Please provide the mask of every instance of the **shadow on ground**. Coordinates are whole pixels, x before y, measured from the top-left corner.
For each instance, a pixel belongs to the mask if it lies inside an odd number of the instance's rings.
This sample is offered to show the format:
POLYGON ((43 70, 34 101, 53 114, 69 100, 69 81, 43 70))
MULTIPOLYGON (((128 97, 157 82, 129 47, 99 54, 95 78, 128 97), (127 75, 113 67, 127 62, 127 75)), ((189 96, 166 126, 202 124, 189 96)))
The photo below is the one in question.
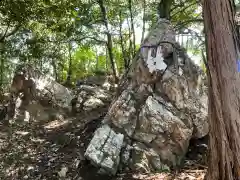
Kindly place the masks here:
POLYGON ((120 174, 114 177, 107 176, 98 174, 96 169, 86 160, 85 160, 83 155, 92 137, 95 130, 100 126, 102 118, 104 117, 107 111, 108 107, 106 106, 96 111, 92 112, 88 114, 84 113, 75 117, 68 117, 61 121, 52 120, 42 121, 29 121, 31 122, 18 121, 10 125, 2 124, 0 128, 0 179, 7 180, 20 180, 24 179, 35 180, 57 180, 61 179, 68 180, 111 180, 124 179, 128 180, 133 179, 143 179, 147 180, 162 179, 182 179, 184 174, 188 173, 188 176, 197 177, 201 178, 205 172, 204 167, 196 168, 202 170, 191 172, 188 167, 186 171, 179 171, 176 176, 176 173, 170 174, 169 173, 148 175, 138 175, 130 173, 120 174), (194 172, 194 176, 190 174, 194 172))
POLYGON ((87 160, 85 160, 83 155, 86 148, 92 137, 95 130, 99 125, 107 110, 107 106, 99 111, 89 114, 84 114, 83 116, 68 118, 61 122, 52 120, 51 122, 44 121, 27 123, 22 121, 18 121, 10 125, 2 124, 0 134, 0 179, 18 180, 21 179, 47 179, 51 180, 58 179, 73 179, 81 180, 102 179, 107 180, 113 178, 105 176, 101 176, 96 173, 96 169, 91 166, 87 160))

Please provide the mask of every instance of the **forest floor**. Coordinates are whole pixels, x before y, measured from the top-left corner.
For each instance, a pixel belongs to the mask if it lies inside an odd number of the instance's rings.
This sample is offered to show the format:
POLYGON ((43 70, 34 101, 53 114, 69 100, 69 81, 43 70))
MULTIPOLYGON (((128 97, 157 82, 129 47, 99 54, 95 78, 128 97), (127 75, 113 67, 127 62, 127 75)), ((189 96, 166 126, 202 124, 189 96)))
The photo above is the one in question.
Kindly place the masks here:
POLYGON ((169 173, 161 173, 149 175, 130 173, 119 174, 114 177, 106 176, 98 174, 96 169, 84 158, 84 153, 91 139, 96 128, 100 126, 101 119, 103 118, 108 108, 104 106, 104 108, 94 113, 80 115, 76 117, 68 118, 63 121, 39 122, 30 122, 18 121, 10 125, 1 124, 0 129, 0 180, 22 180, 26 179, 37 180, 56 180, 60 179, 69 180, 127 180, 135 179, 154 180, 168 180, 172 179, 191 180, 195 179, 198 180, 203 179, 206 171, 205 167, 195 162, 191 163, 191 160, 186 160, 183 168, 169 173))

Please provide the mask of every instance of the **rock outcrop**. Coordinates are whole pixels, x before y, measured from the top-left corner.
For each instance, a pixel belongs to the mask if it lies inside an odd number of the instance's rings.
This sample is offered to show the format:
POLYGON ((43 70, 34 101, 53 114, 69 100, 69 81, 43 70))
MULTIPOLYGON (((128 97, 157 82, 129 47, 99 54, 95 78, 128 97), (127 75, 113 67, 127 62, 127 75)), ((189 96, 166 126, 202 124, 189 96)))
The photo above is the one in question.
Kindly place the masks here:
MULTIPOLYGON (((110 173, 116 172, 122 163, 123 165, 142 172, 159 171, 167 170, 171 167, 175 167, 180 165, 187 151, 190 139, 193 138, 200 138, 208 134, 207 109, 207 101, 206 88, 203 82, 203 74, 200 68, 194 64, 181 47, 175 42, 175 38, 173 30, 169 22, 161 19, 157 25, 144 41, 141 48, 132 65, 131 70, 128 74, 128 78, 122 80, 123 87, 119 97, 113 101, 103 122, 103 129, 108 125, 112 129, 107 131, 123 134, 124 138, 120 155, 119 151, 111 152, 111 157, 114 157, 114 163, 101 163, 103 157, 96 155, 105 152, 105 146, 101 146, 93 140, 100 138, 98 133, 101 129, 97 130, 90 144, 86 153, 87 158, 96 166, 104 169, 110 173), (89 149, 96 151, 89 153, 89 149), (119 157, 122 160, 118 161, 119 157)), ((116 145, 109 143, 107 149, 115 148, 116 145)), ((105 142, 107 138, 102 137, 105 142)))

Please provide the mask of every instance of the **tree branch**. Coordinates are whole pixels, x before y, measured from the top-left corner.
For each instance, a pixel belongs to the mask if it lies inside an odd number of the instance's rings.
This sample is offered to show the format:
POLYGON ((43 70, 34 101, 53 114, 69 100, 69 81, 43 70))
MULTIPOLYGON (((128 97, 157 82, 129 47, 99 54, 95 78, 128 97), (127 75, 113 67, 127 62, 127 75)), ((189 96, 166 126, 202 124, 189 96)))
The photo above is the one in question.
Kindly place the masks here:
POLYGON ((9 21, 6 29, 3 35, 0 39, 1 42, 5 39, 7 32, 10 26, 10 21, 9 21))
POLYGON ((18 31, 21 26, 19 23, 16 27, 15 25, 15 28, 10 32, 6 34, 5 38, 6 38, 14 34, 18 31))
POLYGON ((187 9, 196 4, 198 3, 196 2, 194 2, 190 4, 182 9, 175 13, 170 17, 172 17, 179 13, 183 12, 187 9))
POLYGON ((189 20, 177 23, 174 27, 174 29, 180 29, 187 25, 187 24, 194 23, 198 23, 196 22, 203 23, 203 19, 191 19, 189 20))
POLYGON ((186 28, 190 34, 191 34, 197 37, 202 43, 205 42, 202 37, 205 37, 198 34, 198 33, 193 30, 192 30, 188 28, 186 28))
POLYGON ((51 40, 41 40, 36 42, 39 43, 47 43, 45 42, 54 43, 68 43, 72 41, 79 42, 80 42, 86 39, 90 39, 96 41, 100 43, 106 43, 106 41, 95 38, 97 37, 92 37, 88 36, 87 37, 83 37, 79 39, 78 38, 74 38, 66 40, 62 40, 64 39, 60 40, 53 41, 51 40))

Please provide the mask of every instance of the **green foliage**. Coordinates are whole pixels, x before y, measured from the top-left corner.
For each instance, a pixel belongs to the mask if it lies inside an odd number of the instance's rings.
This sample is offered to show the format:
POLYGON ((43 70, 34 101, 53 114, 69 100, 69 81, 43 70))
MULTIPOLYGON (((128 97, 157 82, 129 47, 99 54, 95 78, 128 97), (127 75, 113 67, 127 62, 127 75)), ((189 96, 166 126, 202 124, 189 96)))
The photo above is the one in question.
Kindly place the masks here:
POLYGON ((90 46, 80 46, 75 52, 73 56, 73 65, 72 70, 73 75, 72 78, 76 80, 84 77, 90 74, 92 74, 93 70, 95 69, 96 59, 95 53, 90 46))
MULTIPOLYGON (((69 42, 74 47, 71 51, 71 58, 72 62, 71 71, 71 81, 91 75, 104 73, 112 71, 106 46, 107 40, 105 27, 98 1, 71 0, 3 0, 0 3, 0 15, 1 19, 0 32, 0 42, 3 42, 3 52, 1 56, 3 64, 1 65, 2 75, 1 81, 10 82, 11 76, 15 67, 15 63, 30 62, 43 71, 48 72, 60 82, 65 82, 69 71, 70 58, 68 46, 69 42)), ((132 41, 132 30, 130 24, 132 23, 137 27, 142 27, 141 21, 144 20, 147 32, 157 21, 157 6, 159 1, 155 0, 151 1, 131 0, 132 8, 133 22, 131 22, 130 17, 129 0, 107 0, 103 3, 106 7, 107 21, 113 42, 113 50, 115 64, 119 73, 124 72, 125 64, 124 60, 131 60, 133 52, 132 41), (145 9, 145 18, 142 17, 143 9, 145 9)), ((200 6, 193 0, 187 0, 183 1, 175 0, 171 13, 173 22, 177 32, 179 32, 198 22, 201 17, 201 13, 195 10, 200 6)), ((189 51, 194 52, 199 55, 199 51, 195 44, 189 41, 188 44, 189 51)), ((138 41, 136 48, 140 46, 138 41)), ((138 34, 135 36, 142 36, 138 34)))

